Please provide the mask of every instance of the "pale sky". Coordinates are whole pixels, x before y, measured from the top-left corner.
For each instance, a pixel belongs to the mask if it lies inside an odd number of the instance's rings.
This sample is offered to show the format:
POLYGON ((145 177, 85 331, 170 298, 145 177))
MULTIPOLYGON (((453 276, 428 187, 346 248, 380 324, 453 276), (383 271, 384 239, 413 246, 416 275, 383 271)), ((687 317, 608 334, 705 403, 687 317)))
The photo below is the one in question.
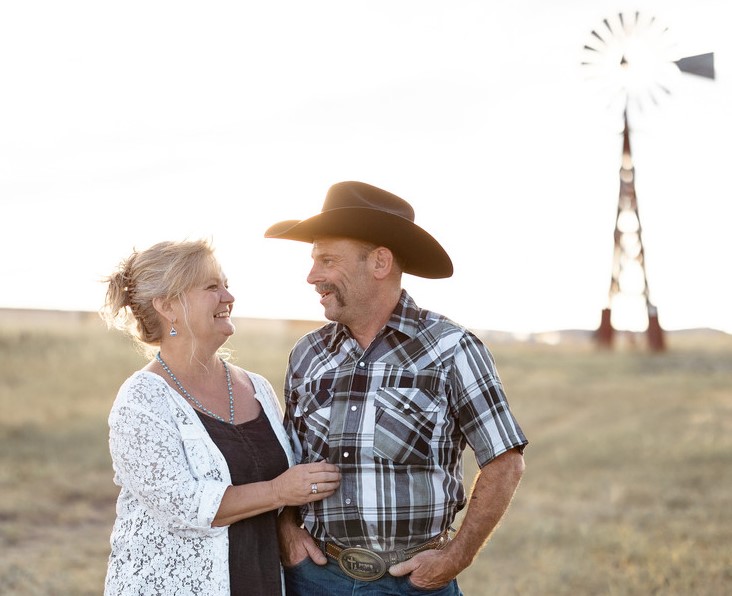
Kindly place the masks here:
MULTIPOLYGON (((415 206, 416 222, 443 243, 456 265, 453 278, 427 281, 405 275, 404 284, 420 305, 442 313, 470 327, 520 332, 596 328, 608 294, 619 181, 622 114, 580 65, 591 31, 619 12, 653 15, 669 28, 663 40, 675 43, 673 58, 715 52, 716 81, 678 73, 670 83, 672 94, 639 114, 630 125, 650 292, 664 328, 711 327, 732 333, 731 234, 732 81, 731 2, 714 0, 612 2, 583 0, 442 1, 420 0, 243 2, 25 0, 0 6, 0 306, 97 311, 103 299, 102 279, 135 247, 144 248, 160 240, 211 237, 236 295, 235 316, 248 317, 323 319, 317 295, 305 281, 310 265, 309 244, 263 238, 264 229, 280 219, 306 218, 319 212, 329 185, 344 180, 361 180, 397 193, 415 206)), ((615 323, 632 327, 635 314, 615 323)))

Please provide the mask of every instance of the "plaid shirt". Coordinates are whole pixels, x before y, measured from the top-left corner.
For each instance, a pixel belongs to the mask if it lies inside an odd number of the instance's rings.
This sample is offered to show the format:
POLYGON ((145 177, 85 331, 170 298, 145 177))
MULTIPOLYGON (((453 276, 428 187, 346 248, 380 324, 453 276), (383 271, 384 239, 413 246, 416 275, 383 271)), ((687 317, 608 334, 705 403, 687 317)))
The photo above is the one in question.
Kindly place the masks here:
POLYGON ((339 466, 342 476, 340 489, 332 496, 302 508, 306 527, 319 539, 335 541, 344 546, 360 546, 383 552, 417 545, 447 529, 466 502, 463 480, 462 456, 467 443, 472 448, 481 467, 511 448, 524 449, 526 438, 512 415, 490 353, 476 336, 443 316, 418 308, 405 290, 390 319, 368 348, 363 350, 344 325, 332 322, 298 340, 290 355, 285 392, 286 404, 285 425, 292 438, 297 463, 326 460, 339 466))

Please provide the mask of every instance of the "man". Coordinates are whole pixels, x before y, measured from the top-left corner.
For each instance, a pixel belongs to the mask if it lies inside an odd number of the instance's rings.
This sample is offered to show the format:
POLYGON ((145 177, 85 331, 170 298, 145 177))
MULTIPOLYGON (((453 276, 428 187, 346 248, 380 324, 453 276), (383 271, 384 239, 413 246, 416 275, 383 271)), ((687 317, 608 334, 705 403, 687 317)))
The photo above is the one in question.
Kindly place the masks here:
POLYGON ((438 241, 414 223, 414 211, 406 201, 384 190, 359 182, 340 182, 329 189, 321 213, 303 221, 289 220, 271 226, 264 236, 312 243, 313 266, 306 280, 316 288, 329 323, 299 340, 290 354, 285 389, 285 424, 292 438, 298 463, 326 460, 339 466, 342 476, 338 492, 299 511, 290 508, 280 516, 280 546, 289 595, 413 594, 416 587, 440 595, 460 595, 456 575, 469 566, 504 514, 523 474, 525 437, 511 413, 490 352, 471 332, 440 315, 418 307, 400 284, 403 272, 431 279, 452 276, 452 262, 438 241), (467 504, 462 479, 462 455, 467 443, 473 449, 480 469, 473 486, 468 509, 458 532, 451 539, 447 536, 456 514, 467 504))

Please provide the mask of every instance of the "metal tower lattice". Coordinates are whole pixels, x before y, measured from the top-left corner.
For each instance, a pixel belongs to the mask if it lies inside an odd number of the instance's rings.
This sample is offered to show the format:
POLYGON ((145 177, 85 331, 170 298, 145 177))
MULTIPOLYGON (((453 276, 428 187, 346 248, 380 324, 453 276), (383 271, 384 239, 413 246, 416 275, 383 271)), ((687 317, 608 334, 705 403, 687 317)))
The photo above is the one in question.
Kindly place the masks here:
POLYGON ((635 184, 635 169, 633 164, 627 110, 624 115, 623 145, 620 172, 620 187, 614 233, 614 245, 610 284, 607 307, 602 311, 601 322, 596 334, 596 338, 599 344, 605 347, 612 347, 614 332, 611 320, 612 304, 620 294, 636 294, 644 298, 648 319, 648 335, 649 347, 654 351, 665 351, 665 337, 659 322, 657 308, 651 301, 645 262, 645 254, 642 238, 642 228, 635 184))

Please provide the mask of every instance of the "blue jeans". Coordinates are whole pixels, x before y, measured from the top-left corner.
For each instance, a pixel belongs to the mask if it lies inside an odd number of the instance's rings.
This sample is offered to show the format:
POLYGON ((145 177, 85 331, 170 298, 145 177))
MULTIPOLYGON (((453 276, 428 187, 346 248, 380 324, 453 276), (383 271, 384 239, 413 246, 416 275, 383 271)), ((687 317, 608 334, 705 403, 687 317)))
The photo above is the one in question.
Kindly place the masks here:
POLYGON ((337 562, 329 557, 326 565, 318 565, 308 558, 293 567, 284 567, 287 596, 422 596, 426 595, 435 596, 463 596, 455 579, 446 586, 435 590, 425 590, 413 586, 409 580, 409 576, 393 577, 388 572, 380 579, 372 581, 355 580, 346 575, 340 568, 337 562))

